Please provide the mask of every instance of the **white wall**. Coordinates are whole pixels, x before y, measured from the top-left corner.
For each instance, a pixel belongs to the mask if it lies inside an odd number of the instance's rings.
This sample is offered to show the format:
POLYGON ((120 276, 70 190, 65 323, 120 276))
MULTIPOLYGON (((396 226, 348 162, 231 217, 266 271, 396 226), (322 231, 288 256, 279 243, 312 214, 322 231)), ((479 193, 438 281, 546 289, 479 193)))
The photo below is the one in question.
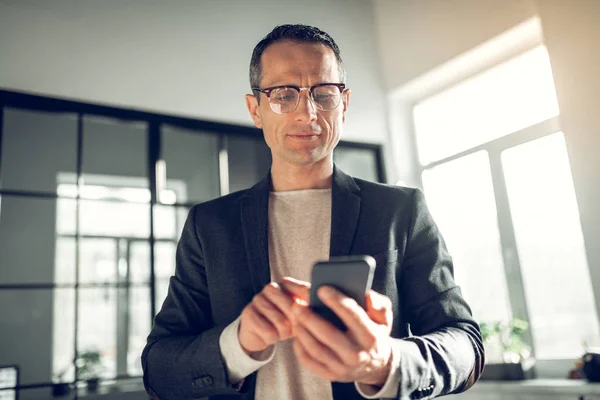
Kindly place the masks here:
POLYGON ((422 74, 446 62, 535 15, 535 0, 374 0, 377 33, 380 49, 385 86, 387 90, 392 90, 416 78, 422 74))
MULTIPOLYGON (((496 36, 525 20, 535 15, 535 0, 373 0, 381 67, 385 88, 388 94, 422 75, 496 36)), ((389 122, 390 132, 390 148, 387 159, 389 176, 394 181, 399 180, 410 186, 418 186, 420 181, 416 167, 417 163, 416 147, 413 136, 406 132, 412 131, 412 120, 408 118, 399 118, 399 111, 403 110, 402 114, 408 114, 413 105, 395 99, 389 122)))
POLYGON ((7 0, 0 3, 0 88, 30 92, 91 102, 246 125, 252 124, 245 107, 244 94, 249 92, 248 67, 252 50, 256 43, 276 25, 286 23, 304 23, 318 26, 332 35, 340 47, 349 75, 349 86, 354 92, 343 139, 384 143, 387 137, 385 118, 385 96, 380 78, 372 3, 364 0, 219 0, 135 1, 105 0, 101 1, 59 0, 7 0))

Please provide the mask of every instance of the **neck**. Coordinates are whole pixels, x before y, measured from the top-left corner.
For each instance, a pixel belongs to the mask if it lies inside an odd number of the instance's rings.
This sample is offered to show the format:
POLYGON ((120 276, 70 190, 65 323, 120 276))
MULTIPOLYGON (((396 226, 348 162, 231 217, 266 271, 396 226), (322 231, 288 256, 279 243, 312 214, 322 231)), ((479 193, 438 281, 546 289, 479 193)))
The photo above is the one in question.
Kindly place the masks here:
POLYGON ((308 165, 296 165, 273 161, 271 171, 272 187, 273 191, 284 191, 314 189, 325 189, 332 188, 333 162, 330 156, 314 164, 308 165))

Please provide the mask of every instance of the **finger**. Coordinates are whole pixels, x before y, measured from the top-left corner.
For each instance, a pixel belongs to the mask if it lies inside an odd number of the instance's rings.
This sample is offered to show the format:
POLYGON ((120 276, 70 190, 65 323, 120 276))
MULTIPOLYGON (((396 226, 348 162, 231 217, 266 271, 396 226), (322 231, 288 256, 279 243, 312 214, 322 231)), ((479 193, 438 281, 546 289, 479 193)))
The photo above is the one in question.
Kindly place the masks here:
POLYGON ((302 312, 301 310, 310 307, 306 304, 304 304, 299 302, 295 302, 293 305, 291 315, 290 313, 289 318, 292 324, 292 328, 294 331, 295 326, 299 323, 298 319, 302 312))
POLYGON ((286 293, 285 293, 283 288, 276 282, 272 282, 265 286, 262 292, 268 299, 271 303, 275 305, 283 314, 288 315, 290 314, 294 301, 292 297, 286 293))
POLYGON ((309 299, 310 283, 289 277, 284 277, 280 282, 280 284, 286 292, 287 292, 296 299, 299 299, 307 303, 308 303, 309 299))
POLYGON ((373 290, 369 290, 366 295, 366 304, 371 308, 375 310, 387 310, 392 308, 392 304, 389 297, 377 292, 373 290))
POLYGON ((307 369, 314 374, 323 378, 329 381, 333 381, 336 377, 332 372, 327 369, 327 367, 317 360, 311 357, 304 347, 298 341, 294 340, 293 345, 293 349, 295 354, 301 365, 307 369))
POLYGON ((367 314, 375 323, 389 327, 391 329, 393 320, 392 303, 390 298, 377 292, 370 290, 366 296, 366 306, 367 314))
POLYGON ((276 342, 278 338, 278 331, 256 308, 255 304, 251 303, 247 307, 245 311, 247 314, 247 319, 242 318, 240 329, 245 329, 257 336, 267 343, 270 344, 276 342), (243 323, 247 321, 247 324, 243 323))
POLYGON ((278 307, 271 302, 266 296, 258 294, 253 301, 256 307, 256 309, 261 315, 263 317, 267 319, 277 331, 279 336, 279 340, 286 339, 291 336, 291 323, 285 314, 280 311, 278 307))
POLYGON ((297 325, 294 331, 295 342, 297 340, 312 359, 317 360, 329 370, 339 376, 344 375, 348 369, 335 352, 316 339, 308 330, 301 325, 297 325))
POLYGON ((327 321, 307 307, 296 307, 294 310, 294 335, 297 330, 298 326, 302 326, 316 338, 320 342, 332 350, 345 365, 356 365, 359 361, 356 356, 358 349, 355 343, 344 333, 337 329, 334 325, 327 321))
POLYGON ((327 305, 344 323, 361 348, 368 349, 375 345, 376 339, 375 330, 375 326, 363 308, 353 299, 344 295, 337 290, 329 286, 324 286, 319 288, 318 295, 325 305, 327 305))

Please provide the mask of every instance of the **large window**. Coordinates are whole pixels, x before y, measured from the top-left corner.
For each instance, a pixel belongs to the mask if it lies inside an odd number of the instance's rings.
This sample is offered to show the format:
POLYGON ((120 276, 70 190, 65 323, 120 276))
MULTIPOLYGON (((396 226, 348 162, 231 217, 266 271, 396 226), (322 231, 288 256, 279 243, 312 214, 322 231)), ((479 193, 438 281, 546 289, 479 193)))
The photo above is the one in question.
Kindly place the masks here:
MULTIPOLYGON (((176 246, 190 207, 194 204, 251 186, 267 172, 271 162, 270 153, 258 129, 92 105, 0 91, 0 344, 0 374, 0 399, 50 398, 57 383, 84 388, 81 357, 99 358, 98 371, 103 384, 126 378, 140 384, 141 366, 140 357, 153 319, 166 297, 169 279, 174 273, 176 246)), ((342 169, 378 181, 384 181, 380 146, 341 142, 336 160, 342 169)))
MULTIPOLYGON (((595 342, 599 336, 599 326, 565 142, 558 120, 559 112, 548 55, 545 47, 540 45, 442 91, 423 99, 413 107, 414 125, 424 188, 432 213, 447 241, 449 249, 455 260, 455 275, 477 319, 482 322, 507 321, 514 317, 528 321, 530 329, 527 337, 538 360, 576 359, 584 350, 582 342, 595 342)), ((499 362, 490 351, 488 361, 499 362)))

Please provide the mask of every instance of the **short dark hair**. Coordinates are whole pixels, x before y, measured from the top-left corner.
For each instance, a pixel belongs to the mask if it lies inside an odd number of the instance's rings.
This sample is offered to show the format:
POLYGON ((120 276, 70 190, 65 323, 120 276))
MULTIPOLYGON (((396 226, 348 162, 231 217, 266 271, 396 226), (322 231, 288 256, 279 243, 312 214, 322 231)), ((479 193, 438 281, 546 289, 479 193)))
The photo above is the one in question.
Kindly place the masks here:
POLYGON ((331 36, 327 33, 315 27, 301 24, 287 24, 277 26, 258 43, 255 47, 252 54, 249 71, 249 75, 251 88, 259 87, 262 75, 261 60, 261 56, 268 46, 280 41, 288 40, 297 42, 320 43, 328 47, 333 51, 337 61, 340 78, 340 83, 345 83, 346 79, 346 72, 344 68, 339 48, 331 36))

